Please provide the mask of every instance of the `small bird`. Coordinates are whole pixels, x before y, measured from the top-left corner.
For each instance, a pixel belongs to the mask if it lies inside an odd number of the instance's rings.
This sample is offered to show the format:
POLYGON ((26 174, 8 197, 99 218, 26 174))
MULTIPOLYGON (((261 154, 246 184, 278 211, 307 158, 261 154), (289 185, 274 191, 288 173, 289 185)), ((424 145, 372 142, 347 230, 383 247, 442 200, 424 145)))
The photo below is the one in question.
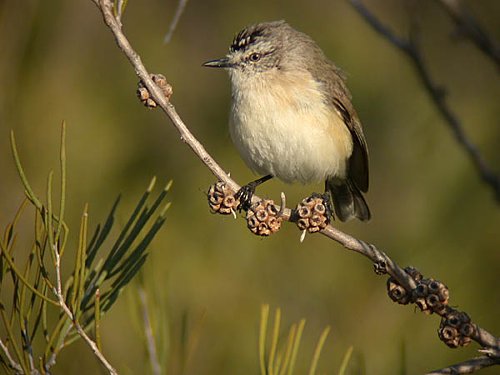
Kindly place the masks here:
POLYGON ((362 192, 367 192, 369 184, 368 150, 360 121, 351 102, 351 94, 346 86, 344 73, 329 60, 311 37, 294 29, 283 20, 250 25, 236 35, 225 58, 205 62, 203 66, 228 69, 231 82, 232 100, 230 123, 230 134, 233 142, 247 165, 263 177, 244 186, 237 194, 242 200, 247 209, 257 185, 275 177, 287 183, 299 182, 304 184, 325 181, 325 201, 331 198, 335 215, 343 222, 355 217, 363 221, 370 220, 371 214, 362 192))

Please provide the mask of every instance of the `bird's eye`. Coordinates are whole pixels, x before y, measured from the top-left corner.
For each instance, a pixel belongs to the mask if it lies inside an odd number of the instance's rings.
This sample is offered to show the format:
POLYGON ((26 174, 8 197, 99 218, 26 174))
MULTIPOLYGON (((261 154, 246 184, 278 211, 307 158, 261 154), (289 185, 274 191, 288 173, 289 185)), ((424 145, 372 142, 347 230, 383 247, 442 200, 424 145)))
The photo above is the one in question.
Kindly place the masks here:
POLYGON ((261 54, 259 53, 252 53, 249 57, 249 58, 252 62, 256 62, 260 60, 261 58, 261 54))

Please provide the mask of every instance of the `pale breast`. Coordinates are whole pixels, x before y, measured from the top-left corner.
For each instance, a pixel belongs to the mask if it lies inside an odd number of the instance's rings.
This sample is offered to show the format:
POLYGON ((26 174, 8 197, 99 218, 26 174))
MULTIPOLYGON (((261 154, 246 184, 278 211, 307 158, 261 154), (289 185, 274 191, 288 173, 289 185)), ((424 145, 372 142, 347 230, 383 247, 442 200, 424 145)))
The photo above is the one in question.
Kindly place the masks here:
POLYGON ((250 80, 246 79, 244 83, 234 81, 241 77, 231 77, 233 82, 233 99, 230 126, 231 137, 242 157, 249 167, 261 175, 270 174, 286 182, 298 181, 304 183, 317 182, 333 176, 344 177, 346 173, 346 162, 353 149, 351 134, 334 108, 325 102, 318 85, 307 72, 296 74, 277 72, 270 74, 262 74, 250 80), (236 91, 234 85, 239 84, 241 89, 236 91))

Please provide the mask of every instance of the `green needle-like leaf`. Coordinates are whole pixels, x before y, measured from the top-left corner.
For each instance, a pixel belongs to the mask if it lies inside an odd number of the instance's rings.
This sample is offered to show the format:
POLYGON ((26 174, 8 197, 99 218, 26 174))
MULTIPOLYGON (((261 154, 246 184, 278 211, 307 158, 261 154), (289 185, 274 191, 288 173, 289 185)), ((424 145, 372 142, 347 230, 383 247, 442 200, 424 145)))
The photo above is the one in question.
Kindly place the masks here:
POLYGON ((93 262, 98 251, 108 236, 111 230, 114 223, 114 215, 121 198, 122 197, 118 196, 114 203, 102 229, 102 230, 97 229, 95 232, 94 237, 89 244, 86 263, 86 268, 90 268, 93 262))
POLYGON ((274 321, 272 338, 271 343, 269 359, 268 368, 268 374, 270 375, 274 375, 275 357, 277 349, 281 318, 281 311, 278 307, 275 312, 275 317, 274 321))
POLYGON ((328 325, 323 331, 321 335, 315 350, 309 372, 309 375, 315 375, 317 366, 321 353, 323 347, 330 330, 330 328, 328 325))
MULTIPOLYGON (((66 185, 66 124, 63 120, 61 128, 61 136, 60 140, 61 144, 60 149, 60 160, 61 182, 61 187, 59 207, 59 217, 57 229, 55 237, 55 242, 58 242, 60 238, 61 232, 63 229, 63 224, 65 207, 66 185)), ((64 249, 64 247, 61 248, 64 249)))
POLYGON ((287 370, 290 363, 293 345, 295 338, 297 328, 297 324, 293 324, 290 328, 287 340, 283 362, 281 368, 279 372, 279 375, 285 375, 287 370))
POLYGON ((266 304, 261 307, 261 317, 260 321, 259 340, 259 357, 260 369, 261 375, 266 375, 265 347, 267 334, 267 328, 269 313, 269 305, 266 304))
POLYGON ((351 358, 353 350, 353 346, 350 346, 344 355, 338 374, 339 375, 344 375, 351 358))
POLYGON ((39 211, 43 211, 43 206, 40 201, 36 196, 33 191, 27 179, 19 157, 15 140, 14 132, 12 130, 10 134, 11 142, 11 147, 17 170, 20 177, 25 190, 26 194, 28 198, 35 206, 39 211))
POLYGON ((14 262, 10 257, 3 245, 0 241, 0 256, 7 261, 12 271, 21 281, 24 284, 34 293, 38 295, 41 298, 54 305, 58 305, 59 303, 47 297, 41 293, 36 289, 26 280, 22 274, 18 269, 14 262))
POLYGON ((300 344, 304 327, 306 322, 304 318, 299 322, 297 332, 293 345, 291 357, 290 361, 290 365, 288 369, 288 375, 292 375, 293 373, 300 344))

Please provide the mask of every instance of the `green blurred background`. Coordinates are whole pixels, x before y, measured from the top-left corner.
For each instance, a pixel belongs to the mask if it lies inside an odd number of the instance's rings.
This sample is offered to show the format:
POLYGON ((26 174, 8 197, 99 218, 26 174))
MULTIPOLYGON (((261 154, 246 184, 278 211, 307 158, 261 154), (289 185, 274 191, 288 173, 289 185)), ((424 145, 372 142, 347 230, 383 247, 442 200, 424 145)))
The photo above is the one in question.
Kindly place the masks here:
MULTIPOLYGON (((96 7, 90 0, 66 1, 4 0, 0 5, 0 225, 5 227, 24 196, 13 164, 8 139, 11 128, 15 131, 22 161, 37 194, 44 195, 47 171, 57 169, 60 123, 67 122, 68 172, 68 223, 76 237, 78 221, 85 202, 89 202, 91 226, 103 221, 118 192, 125 194, 118 219, 121 224, 154 174, 162 184, 174 179, 167 222, 153 244, 144 279, 158 301, 164 301, 170 340, 169 373, 181 373, 179 341, 184 320, 189 331, 202 320, 197 347, 184 370, 188 374, 254 374, 259 371, 257 344, 260 307, 263 302, 282 309, 285 326, 304 317, 307 321, 298 373, 304 373, 321 330, 329 324, 332 328, 319 365, 319 373, 335 373, 348 346, 355 346, 349 374, 396 374, 402 366, 415 375, 473 357, 478 347, 474 344, 464 349, 450 350, 437 339, 438 319, 392 303, 386 296, 385 279, 375 275, 369 262, 321 236, 309 236, 300 244, 298 230, 289 224, 271 238, 256 238, 246 229, 244 221, 209 214, 205 194, 214 177, 191 152, 161 112, 145 110, 135 97, 136 75, 115 44, 96 7), (402 347, 406 352, 406 363, 402 365, 402 347)), ((330 58, 347 72, 355 106, 363 122, 371 154, 371 189, 367 197, 374 216, 370 223, 335 223, 342 230, 373 243, 393 257, 400 265, 414 265, 426 276, 444 281, 451 290, 451 304, 468 312, 477 323, 494 333, 500 334, 500 297, 498 291, 500 275, 500 207, 431 103, 405 57, 374 33, 346 1, 296 0, 264 1, 190 0, 169 45, 162 43, 178 2, 174 0, 130 0, 123 22, 125 32, 150 71, 164 73, 174 89, 172 101, 185 122, 206 148, 240 184, 255 178, 234 150, 228 134, 229 82, 225 72, 201 68, 201 62, 224 55, 234 34, 247 24, 265 20, 284 19, 316 40, 330 58)), ((418 7, 424 55, 434 79, 448 89, 448 102, 459 115, 470 138, 496 172, 500 172, 500 90, 498 69, 468 41, 451 38, 455 27, 436 1, 419 1, 418 7)), ((102 321, 104 352, 122 374, 141 374, 149 371, 140 332, 132 314, 131 298, 123 298, 102 321)), ((103 373, 89 349, 80 343, 61 353, 53 374, 86 374, 103 373)), ((365 1, 372 10, 402 35, 408 30, 408 9, 406 1, 365 1)), ((494 39, 500 40, 500 1, 480 0, 465 2, 494 39)), ((258 194, 278 200, 280 191, 286 191, 289 206, 320 186, 288 186, 275 180, 261 187, 258 194)), ((26 233, 31 233, 30 220, 24 221, 26 233)), ((488 369, 481 373, 495 374, 498 369, 488 369)), ((20 240, 20 251, 30 240, 20 240)))

